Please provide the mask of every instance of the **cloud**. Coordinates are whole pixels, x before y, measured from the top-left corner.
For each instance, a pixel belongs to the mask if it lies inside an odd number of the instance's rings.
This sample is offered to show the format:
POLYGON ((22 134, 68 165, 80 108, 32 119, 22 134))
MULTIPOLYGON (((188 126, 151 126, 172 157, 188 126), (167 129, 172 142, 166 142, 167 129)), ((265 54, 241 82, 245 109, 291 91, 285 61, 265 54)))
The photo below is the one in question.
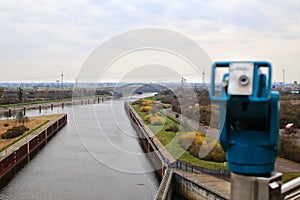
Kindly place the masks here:
POLYGON ((85 0, 65 1, 53 0, 49 1, 27 0, 14 1, 2 0, 0 4, 0 44, 0 67, 8 76, 0 75, 0 79, 7 81, 17 72, 10 70, 19 68, 24 63, 28 63, 28 70, 19 70, 18 77, 40 76, 39 74, 30 72, 40 68, 36 63, 43 64, 43 67, 51 67, 53 70, 44 70, 52 76, 62 69, 71 73, 65 76, 73 81, 76 76, 76 71, 71 66, 80 66, 89 53, 106 39, 120 32, 138 28, 147 27, 165 28, 181 32, 194 39, 206 49, 208 53, 214 60, 236 58, 242 57, 255 59, 264 58, 274 62, 276 80, 280 80, 281 65, 286 67, 287 71, 297 71, 286 77, 290 81, 299 79, 299 70, 294 67, 300 60, 300 25, 300 4, 296 1, 258 1, 252 1, 248 0, 238 1, 233 0, 227 1, 216 0, 208 1, 193 0, 188 2, 176 1, 169 2, 156 0, 151 2, 144 0, 122 1, 117 0, 107 1, 85 0))

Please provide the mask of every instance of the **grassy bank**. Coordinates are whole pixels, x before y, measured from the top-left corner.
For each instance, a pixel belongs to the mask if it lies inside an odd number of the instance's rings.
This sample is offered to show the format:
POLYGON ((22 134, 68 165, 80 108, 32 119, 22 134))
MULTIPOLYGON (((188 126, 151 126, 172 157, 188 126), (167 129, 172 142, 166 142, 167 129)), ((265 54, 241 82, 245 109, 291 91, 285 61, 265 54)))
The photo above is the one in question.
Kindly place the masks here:
MULTIPOLYGON (((166 131, 166 129, 173 125, 179 126, 179 130, 182 130, 183 128, 180 124, 180 123, 177 119, 175 120, 167 116, 165 116, 165 122, 162 126, 158 128, 154 126, 151 126, 148 121, 144 119, 148 112, 144 112, 140 111, 141 106, 139 104, 135 104, 131 106, 143 120, 145 124, 149 127, 159 140, 173 156, 173 157, 178 158, 178 160, 197 166, 209 169, 220 170, 220 169, 225 170, 226 168, 224 165, 224 163, 205 161, 198 158, 193 155, 188 151, 184 150, 179 143, 179 136, 185 132, 177 132, 177 133, 166 131)), ((150 100, 155 101, 157 97, 148 97, 147 100, 150 100)))
POLYGON ((157 101, 157 97, 155 96, 152 96, 144 98, 145 99, 153 101, 157 101))

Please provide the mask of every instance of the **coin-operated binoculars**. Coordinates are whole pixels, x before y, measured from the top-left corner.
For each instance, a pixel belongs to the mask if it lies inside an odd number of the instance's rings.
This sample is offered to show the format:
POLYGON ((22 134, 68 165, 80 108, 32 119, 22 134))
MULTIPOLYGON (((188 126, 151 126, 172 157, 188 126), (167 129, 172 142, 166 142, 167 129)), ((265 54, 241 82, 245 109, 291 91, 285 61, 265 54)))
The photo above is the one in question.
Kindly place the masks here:
POLYGON ((271 65, 267 62, 217 62, 212 65, 211 98, 212 102, 218 104, 220 109, 220 127, 221 131, 220 138, 220 142, 225 152, 228 163, 228 167, 231 172, 231 195, 232 199, 242 199, 246 200, 263 199, 279 199, 281 187, 281 173, 273 173, 278 147, 278 105, 279 96, 278 92, 271 91, 271 76, 272 70, 271 65), (220 78, 220 84, 217 83, 218 75, 218 71, 223 71, 227 71, 220 78))

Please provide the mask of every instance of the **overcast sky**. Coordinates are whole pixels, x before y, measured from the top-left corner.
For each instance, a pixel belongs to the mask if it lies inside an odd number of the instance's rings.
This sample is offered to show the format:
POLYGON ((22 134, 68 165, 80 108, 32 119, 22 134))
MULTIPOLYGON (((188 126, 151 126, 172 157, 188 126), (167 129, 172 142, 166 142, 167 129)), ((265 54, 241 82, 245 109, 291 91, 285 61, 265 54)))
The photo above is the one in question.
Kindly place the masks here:
POLYGON ((300 1, 254 0, 244 1, 232 0, 222 1, 218 0, 204 1, 197 0, 193 1, 166 1, 158 0, 146 1, 142 0, 122 1, 115 0, 109 1, 83 0, 0 0, 0 63, 1 69, 0 82, 9 81, 35 81, 39 82, 48 81, 53 82, 60 77, 60 72, 64 71, 65 81, 74 81, 82 64, 91 52, 105 40, 119 33, 133 29, 149 27, 169 29, 184 34, 197 42, 207 53, 213 61, 226 60, 266 60, 272 62, 274 69, 274 80, 278 82, 282 81, 282 71, 285 67, 286 75, 286 82, 300 81, 300 1))

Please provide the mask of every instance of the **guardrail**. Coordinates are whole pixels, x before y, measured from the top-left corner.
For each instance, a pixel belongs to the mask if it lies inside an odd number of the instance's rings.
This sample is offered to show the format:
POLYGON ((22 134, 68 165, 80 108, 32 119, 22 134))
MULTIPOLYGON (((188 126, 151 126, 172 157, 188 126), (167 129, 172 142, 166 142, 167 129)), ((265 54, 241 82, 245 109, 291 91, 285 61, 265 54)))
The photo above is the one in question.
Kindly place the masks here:
POLYGON ((209 169, 193 165, 187 163, 179 160, 177 160, 175 164, 174 162, 171 166, 171 167, 179 169, 186 171, 194 172, 199 173, 203 173, 217 175, 221 175, 225 176, 230 177, 230 173, 229 171, 218 169, 220 170, 214 169, 209 169))
POLYGON ((281 193, 282 199, 289 199, 293 200, 300 199, 300 177, 297 178, 292 180, 282 185, 281 189, 281 193))

